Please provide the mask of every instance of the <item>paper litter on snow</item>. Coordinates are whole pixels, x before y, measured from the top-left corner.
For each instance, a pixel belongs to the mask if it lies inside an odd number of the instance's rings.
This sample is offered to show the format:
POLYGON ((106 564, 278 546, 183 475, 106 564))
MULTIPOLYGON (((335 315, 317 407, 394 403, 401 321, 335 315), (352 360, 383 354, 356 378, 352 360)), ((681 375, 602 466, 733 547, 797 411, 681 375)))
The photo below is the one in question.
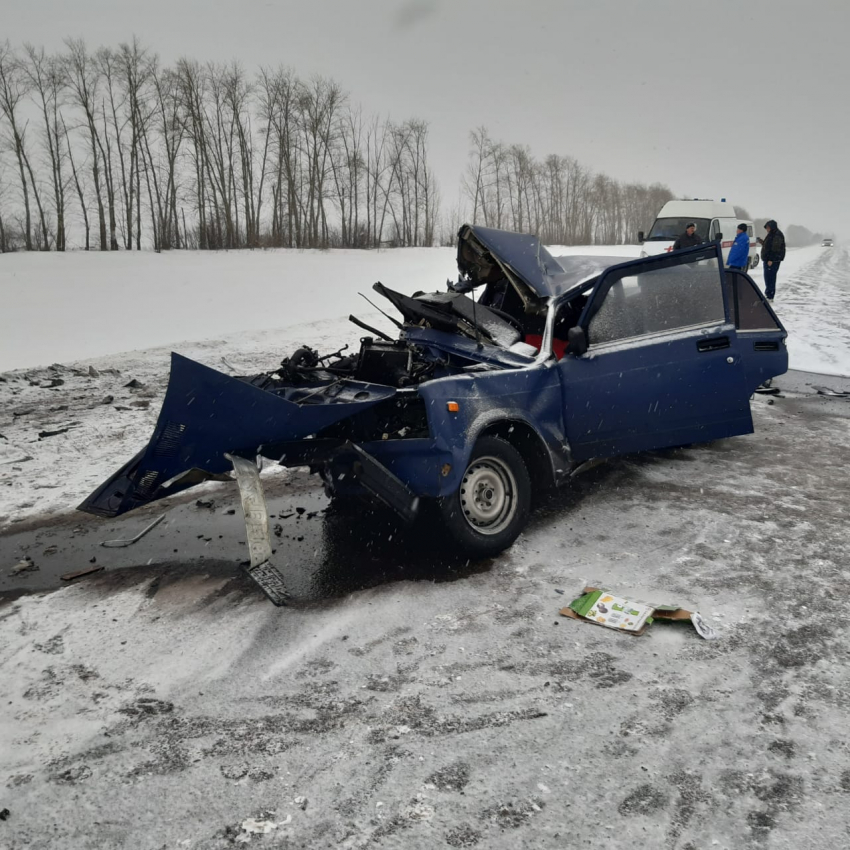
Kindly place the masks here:
POLYGON ((608 628, 615 629, 637 635, 643 634, 648 626, 656 620, 681 621, 690 621, 699 635, 706 640, 716 639, 719 635, 698 612, 692 612, 675 605, 666 605, 641 601, 616 595, 608 590, 586 587, 581 596, 576 599, 567 607, 560 610, 561 615, 574 619, 584 620, 608 628))

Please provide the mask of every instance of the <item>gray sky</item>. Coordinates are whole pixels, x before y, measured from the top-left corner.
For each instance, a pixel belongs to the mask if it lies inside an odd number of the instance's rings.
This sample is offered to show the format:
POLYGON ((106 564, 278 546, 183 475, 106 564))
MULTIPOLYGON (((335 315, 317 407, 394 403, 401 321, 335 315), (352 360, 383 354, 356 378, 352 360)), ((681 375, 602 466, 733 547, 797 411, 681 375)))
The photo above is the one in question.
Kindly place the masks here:
POLYGON ((567 154, 618 179, 667 183, 675 192, 743 204, 754 215, 774 216, 784 228, 791 222, 850 236, 850 160, 846 153, 850 116, 848 111, 850 0, 524 0, 243 0, 239 3, 209 0, 2 0, 2 35, 17 46, 26 40, 55 50, 65 36, 83 36, 91 46, 116 45, 135 33, 168 64, 183 54, 201 61, 239 59, 247 66, 286 64, 305 77, 315 72, 336 78, 367 111, 428 120, 431 125, 431 155, 446 207, 455 205, 471 129, 482 124, 499 140, 528 144, 535 155, 567 154))

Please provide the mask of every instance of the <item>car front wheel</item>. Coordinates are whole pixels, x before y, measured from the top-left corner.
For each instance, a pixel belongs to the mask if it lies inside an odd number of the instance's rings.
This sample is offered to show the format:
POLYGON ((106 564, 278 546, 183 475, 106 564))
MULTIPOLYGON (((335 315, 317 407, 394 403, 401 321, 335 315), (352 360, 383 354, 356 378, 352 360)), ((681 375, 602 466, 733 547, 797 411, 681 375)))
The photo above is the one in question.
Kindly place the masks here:
POLYGON ((456 492, 439 500, 440 512, 450 534, 465 552, 473 557, 489 557, 497 554, 511 545, 527 523, 530 507, 531 483, 527 468, 520 453, 508 442, 498 437, 486 436, 478 441, 456 492))

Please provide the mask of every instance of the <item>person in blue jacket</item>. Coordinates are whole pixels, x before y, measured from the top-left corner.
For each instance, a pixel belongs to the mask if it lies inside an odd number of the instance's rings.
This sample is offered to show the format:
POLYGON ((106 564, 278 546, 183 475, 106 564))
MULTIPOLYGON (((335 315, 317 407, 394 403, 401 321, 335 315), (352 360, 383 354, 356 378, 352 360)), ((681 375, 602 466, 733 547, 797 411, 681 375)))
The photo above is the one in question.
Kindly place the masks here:
POLYGON ((749 258, 750 240, 747 231, 747 224, 739 223, 737 230, 737 234, 729 253, 727 263, 729 268, 735 270, 746 271, 749 265, 749 258))

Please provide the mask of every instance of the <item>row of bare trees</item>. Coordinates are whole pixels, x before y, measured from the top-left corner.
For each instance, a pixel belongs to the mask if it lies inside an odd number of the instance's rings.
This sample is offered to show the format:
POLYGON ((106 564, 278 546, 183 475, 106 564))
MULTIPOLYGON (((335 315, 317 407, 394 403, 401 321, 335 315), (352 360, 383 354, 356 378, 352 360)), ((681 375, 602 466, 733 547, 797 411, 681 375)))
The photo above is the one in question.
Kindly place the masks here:
POLYGON ((467 167, 462 180, 462 191, 469 204, 469 218, 474 222, 494 227, 538 234, 545 244, 618 244, 634 242, 639 229, 648 231, 662 205, 675 197, 667 187, 659 184, 620 183, 601 173, 594 173, 570 156, 549 155, 543 160, 535 159, 528 147, 516 144, 508 145, 491 137, 486 128, 481 127, 471 132, 471 148, 467 167))
POLYGON ((286 68, 264 68, 251 76, 238 63, 202 65, 186 58, 167 68, 136 39, 117 47, 90 51, 82 40, 67 40, 63 52, 53 55, 27 44, 20 51, 0 42, 0 252, 20 246, 30 250, 65 250, 71 230, 86 249, 196 248, 285 247, 365 247, 433 244, 439 208, 438 190, 428 159, 428 124, 417 119, 403 122, 364 116, 335 81, 318 77, 305 81, 286 68))

